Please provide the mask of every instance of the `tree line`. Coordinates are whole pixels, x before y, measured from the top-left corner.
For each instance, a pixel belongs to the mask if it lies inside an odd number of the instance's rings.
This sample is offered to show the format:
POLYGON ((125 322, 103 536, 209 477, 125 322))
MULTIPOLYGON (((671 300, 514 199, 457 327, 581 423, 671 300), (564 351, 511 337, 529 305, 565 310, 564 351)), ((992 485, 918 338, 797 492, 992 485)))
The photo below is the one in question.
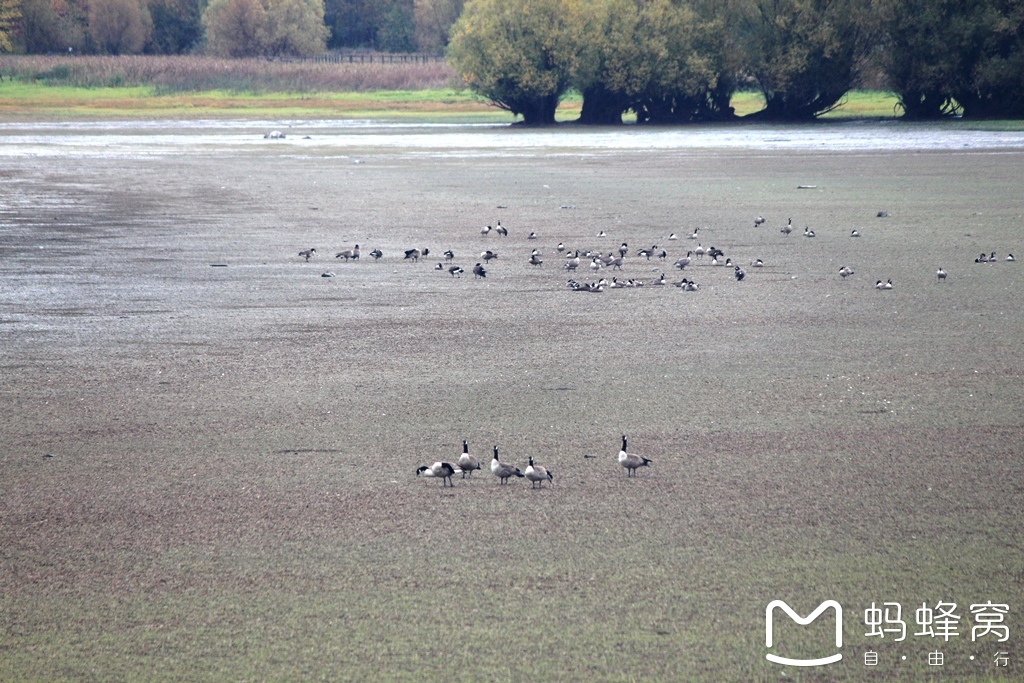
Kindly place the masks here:
POLYGON ((165 54, 198 53, 237 57, 322 54, 326 49, 355 48, 443 54, 470 88, 531 124, 552 124, 558 103, 570 89, 583 94, 581 123, 612 124, 633 111, 639 123, 722 121, 736 118, 729 101, 736 90, 760 89, 767 105, 754 117, 777 120, 808 120, 837 107, 848 90, 871 81, 894 91, 906 118, 927 119, 957 113, 969 118, 1024 116, 1024 0, 43 0, 0 0, 0 50, 33 53, 165 54))
POLYGON ((584 96, 580 123, 609 124, 621 122, 624 112, 634 111, 639 123, 723 121, 736 118, 728 102, 738 89, 760 89, 767 104, 752 117, 773 120, 809 120, 840 105, 845 94, 873 74, 895 93, 906 117, 924 119, 957 113, 969 118, 1024 118, 1024 0, 469 0, 451 32, 448 60, 472 89, 531 124, 553 124, 555 108, 566 92, 574 88, 584 96))

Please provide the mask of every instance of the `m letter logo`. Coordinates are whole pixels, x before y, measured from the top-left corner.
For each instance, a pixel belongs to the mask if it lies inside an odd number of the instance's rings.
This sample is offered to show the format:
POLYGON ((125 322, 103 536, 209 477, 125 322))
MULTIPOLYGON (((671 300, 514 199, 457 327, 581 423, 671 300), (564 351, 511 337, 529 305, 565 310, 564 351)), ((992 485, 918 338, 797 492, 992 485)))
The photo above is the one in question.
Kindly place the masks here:
MULTIPOLYGON (((805 618, 800 617, 788 604, 780 600, 774 600, 768 604, 766 611, 766 647, 771 648, 773 644, 773 612, 776 607, 780 608, 791 618, 800 625, 808 625, 830 607, 835 609, 836 619, 836 648, 842 648, 842 606, 834 600, 827 600, 821 604, 805 618)), ((830 656, 817 659, 793 659, 782 657, 772 654, 767 654, 766 659, 775 663, 793 666, 817 666, 829 664, 840 661, 842 657, 841 652, 830 656)))

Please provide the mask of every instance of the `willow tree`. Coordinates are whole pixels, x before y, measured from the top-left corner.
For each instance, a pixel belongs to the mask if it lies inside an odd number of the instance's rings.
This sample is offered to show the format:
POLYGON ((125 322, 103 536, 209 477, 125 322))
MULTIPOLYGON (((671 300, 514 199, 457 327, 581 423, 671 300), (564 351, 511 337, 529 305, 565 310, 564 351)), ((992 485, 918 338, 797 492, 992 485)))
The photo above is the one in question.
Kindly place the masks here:
POLYGON ((18 0, 0 0, 0 53, 11 52, 14 47, 14 42, 12 39, 13 30, 21 18, 21 2, 18 0))
POLYGON ((777 120, 806 120, 831 110, 840 104, 843 97, 855 84, 858 66, 869 51, 868 26, 872 16, 866 0, 752 0, 744 22, 743 38, 749 71, 756 79, 766 101, 766 107, 753 117, 777 120))
POLYGON ((556 107, 570 86, 586 31, 587 15, 581 0, 470 0, 453 28, 447 54, 449 62, 467 85, 499 107, 522 117, 526 125, 554 124, 556 107))

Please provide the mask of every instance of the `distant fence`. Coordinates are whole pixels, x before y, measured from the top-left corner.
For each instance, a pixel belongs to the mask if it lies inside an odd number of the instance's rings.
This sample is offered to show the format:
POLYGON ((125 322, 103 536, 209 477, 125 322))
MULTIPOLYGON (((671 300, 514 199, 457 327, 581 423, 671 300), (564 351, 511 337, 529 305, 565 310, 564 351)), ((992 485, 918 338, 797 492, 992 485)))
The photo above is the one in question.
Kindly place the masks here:
POLYGON ((278 57, 275 61, 298 61, 320 63, 376 64, 389 64, 442 63, 446 60, 443 56, 413 53, 383 53, 361 52, 350 52, 348 53, 331 53, 307 57, 278 57))

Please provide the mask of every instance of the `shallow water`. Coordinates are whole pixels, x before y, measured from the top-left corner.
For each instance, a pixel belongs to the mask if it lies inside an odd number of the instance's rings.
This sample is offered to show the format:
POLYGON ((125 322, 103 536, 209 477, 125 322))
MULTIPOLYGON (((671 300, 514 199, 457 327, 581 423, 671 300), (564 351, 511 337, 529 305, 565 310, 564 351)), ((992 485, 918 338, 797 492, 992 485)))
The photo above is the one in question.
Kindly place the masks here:
POLYGON ((565 153, 600 154, 614 152, 731 150, 740 151, 912 151, 995 150, 1024 148, 1024 131, 995 131, 967 130, 945 124, 910 124, 891 121, 832 122, 809 125, 762 125, 696 126, 681 128, 616 128, 586 129, 567 127, 541 130, 517 128, 502 124, 450 124, 386 123, 366 120, 208 121, 124 121, 16 124, 0 124, 0 157, 80 156, 85 157, 141 157, 155 155, 214 154, 226 149, 266 151, 270 144, 283 155, 364 153, 371 151, 437 156, 532 156, 565 153), (286 139, 269 140, 262 136, 273 129, 286 133, 286 139))

